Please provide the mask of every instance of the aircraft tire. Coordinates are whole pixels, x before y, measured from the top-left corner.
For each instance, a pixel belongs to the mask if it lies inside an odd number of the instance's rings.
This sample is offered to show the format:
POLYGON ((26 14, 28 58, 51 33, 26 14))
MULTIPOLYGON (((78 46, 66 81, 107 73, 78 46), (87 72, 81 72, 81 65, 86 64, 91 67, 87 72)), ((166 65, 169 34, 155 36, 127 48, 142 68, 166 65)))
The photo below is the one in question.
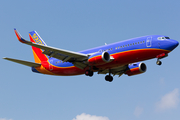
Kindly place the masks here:
POLYGON ((161 61, 157 61, 156 63, 157 65, 161 65, 163 63, 161 61))
POLYGON ((112 82, 113 81, 113 77, 110 75, 106 75, 105 78, 106 81, 112 82))
POLYGON ((89 76, 92 77, 93 75, 93 71, 90 71, 89 76))
POLYGON ((85 73, 86 76, 89 76, 90 70, 86 70, 85 73))
POLYGON ((93 75, 93 71, 87 70, 85 72, 86 77, 87 76, 88 76, 92 77, 93 75))

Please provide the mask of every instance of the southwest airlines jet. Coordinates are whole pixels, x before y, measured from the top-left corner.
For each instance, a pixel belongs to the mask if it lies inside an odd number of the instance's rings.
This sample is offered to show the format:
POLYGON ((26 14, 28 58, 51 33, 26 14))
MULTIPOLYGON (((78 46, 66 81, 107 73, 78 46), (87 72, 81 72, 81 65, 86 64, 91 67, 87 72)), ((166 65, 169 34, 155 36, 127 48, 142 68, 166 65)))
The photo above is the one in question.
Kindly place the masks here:
POLYGON ((10 61, 11 61, 31 67, 33 72, 51 75, 68 76, 86 74, 84 75, 92 77, 95 71, 99 74, 108 74, 105 76, 105 80, 110 82, 114 81, 112 76, 125 74, 129 76, 140 74, 146 72, 146 65, 140 61, 156 58, 157 60, 156 64, 161 66, 162 62, 159 60, 168 56, 168 52, 169 53, 179 45, 178 41, 171 39, 167 36, 161 35, 152 35, 135 38, 106 45, 90 49, 77 52, 56 48, 48 46, 46 44, 38 34, 36 31, 29 32, 30 41, 26 40, 20 35, 16 29, 14 29, 16 35, 19 41, 22 43, 32 46, 33 55, 34 55, 35 62, 30 62, 16 59, 8 58, 3 58, 10 61))

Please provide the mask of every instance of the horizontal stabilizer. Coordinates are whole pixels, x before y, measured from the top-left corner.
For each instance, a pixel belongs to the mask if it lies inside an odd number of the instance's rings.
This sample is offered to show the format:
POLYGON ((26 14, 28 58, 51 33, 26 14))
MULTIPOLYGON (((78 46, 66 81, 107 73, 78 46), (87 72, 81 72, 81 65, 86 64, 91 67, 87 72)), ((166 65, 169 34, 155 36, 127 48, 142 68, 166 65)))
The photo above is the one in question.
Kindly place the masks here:
POLYGON ((32 62, 25 61, 16 59, 8 58, 4 57, 6 58, 2 58, 13 62, 14 62, 24 65, 31 67, 36 67, 41 66, 41 64, 32 62))

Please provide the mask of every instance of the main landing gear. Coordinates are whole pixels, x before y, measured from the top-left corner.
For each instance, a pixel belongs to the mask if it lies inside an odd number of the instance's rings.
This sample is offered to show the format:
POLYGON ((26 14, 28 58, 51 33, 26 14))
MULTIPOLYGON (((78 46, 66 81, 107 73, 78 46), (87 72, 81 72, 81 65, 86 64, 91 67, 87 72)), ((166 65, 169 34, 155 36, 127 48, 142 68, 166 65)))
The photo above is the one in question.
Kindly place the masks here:
POLYGON ((105 76, 105 80, 111 82, 113 81, 113 77, 112 77, 110 72, 108 73, 110 74, 105 76))
MULTIPOLYGON (((108 73, 110 74, 105 76, 105 80, 111 82, 113 81, 113 78, 110 73, 108 73)), ((92 77, 94 72, 90 70, 86 70, 85 73, 86 76, 88 76, 92 77)))
POLYGON ((86 76, 88 76, 92 77, 93 75, 93 71, 89 70, 86 70, 85 73, 86 76))
POLYGON ((105 78, 106 81, 112 82, 113 81, 113 77, 110 75, 106 75, 105 78))

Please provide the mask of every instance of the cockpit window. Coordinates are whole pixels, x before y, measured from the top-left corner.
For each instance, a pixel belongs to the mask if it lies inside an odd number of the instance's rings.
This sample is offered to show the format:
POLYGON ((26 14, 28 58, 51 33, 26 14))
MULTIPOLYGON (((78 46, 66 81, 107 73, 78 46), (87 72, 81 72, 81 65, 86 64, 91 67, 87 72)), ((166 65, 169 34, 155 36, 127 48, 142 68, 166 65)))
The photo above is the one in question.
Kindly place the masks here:
POLYGON ((167 39, 171 39, 169 37, 165 37, 167 39))
POLYGON ((160 40, 171 39, 169 37, 158 37, 158 40, 160 40))

